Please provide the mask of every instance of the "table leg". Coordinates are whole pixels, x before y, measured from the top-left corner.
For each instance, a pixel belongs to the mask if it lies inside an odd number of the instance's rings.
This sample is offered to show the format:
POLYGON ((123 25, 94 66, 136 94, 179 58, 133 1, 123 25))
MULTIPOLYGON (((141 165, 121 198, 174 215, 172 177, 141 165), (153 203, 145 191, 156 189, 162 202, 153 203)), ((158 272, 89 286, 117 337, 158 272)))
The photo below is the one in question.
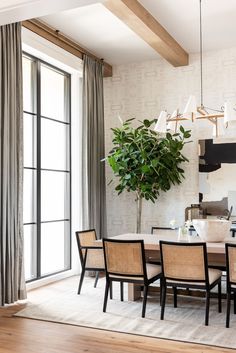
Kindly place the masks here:
POLYGON ((130 301, 134 301, 140 299, 141 295, 141 289, 140 285, 135 284, 131 283, 128 283, 128 300, 130 301))

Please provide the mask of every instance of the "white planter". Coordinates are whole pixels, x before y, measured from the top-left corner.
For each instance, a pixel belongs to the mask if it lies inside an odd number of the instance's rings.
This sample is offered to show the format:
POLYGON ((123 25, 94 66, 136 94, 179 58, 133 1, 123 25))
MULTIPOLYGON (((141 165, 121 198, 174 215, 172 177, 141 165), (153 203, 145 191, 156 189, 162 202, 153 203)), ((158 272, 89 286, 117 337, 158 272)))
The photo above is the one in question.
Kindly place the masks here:
POLYGON ((231 221, 226 220, 214 219, 194 219, 192 222, 195 229, 200 237, 202 241, 211 242, 220 242, 224 241, 225 238, 229 238, 230 235, 231 221))

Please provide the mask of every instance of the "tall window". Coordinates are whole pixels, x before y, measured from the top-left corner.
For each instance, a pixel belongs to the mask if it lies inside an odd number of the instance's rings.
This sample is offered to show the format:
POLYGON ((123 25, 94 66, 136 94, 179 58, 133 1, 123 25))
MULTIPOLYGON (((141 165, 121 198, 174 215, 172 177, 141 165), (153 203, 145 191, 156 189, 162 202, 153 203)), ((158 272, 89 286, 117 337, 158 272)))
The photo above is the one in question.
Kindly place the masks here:
POLYGON ((24 53, 23 60, 23 91, 24 113, 24 228, 25 272, 27 281, 40 278, 69 269, 71 265, 70 252, 71 212, 70 207, 71 191, 70 148, 71 144, 70 137, 70 75, 51 65, 24 53))

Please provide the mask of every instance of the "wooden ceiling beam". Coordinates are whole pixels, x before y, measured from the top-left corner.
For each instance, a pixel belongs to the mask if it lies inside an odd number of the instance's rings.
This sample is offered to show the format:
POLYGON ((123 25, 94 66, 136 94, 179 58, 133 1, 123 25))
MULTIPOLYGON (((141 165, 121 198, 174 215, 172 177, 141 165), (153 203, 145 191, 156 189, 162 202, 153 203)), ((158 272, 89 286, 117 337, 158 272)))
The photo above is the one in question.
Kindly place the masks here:
POLYGON ((22 26, 23 26, 33 32, 47 40, 60 47, 65 50, 83 60, 83 55, 85 54, 101 62, 103 62, 104 66, 104 77, 112 77, 112 66, 101 59, 98 58, 83 48, 76 42, 69 38, 63 34, 42 22, 36 19, 27 20, 22 22, 22 26))
POLYGON ((154 49, 164 58, 171 64, 176 67, 188 65, 189 59, 189 55, 153 16, 136 0, 106 0, 103 4, 115 15, 120 19, 154 49))

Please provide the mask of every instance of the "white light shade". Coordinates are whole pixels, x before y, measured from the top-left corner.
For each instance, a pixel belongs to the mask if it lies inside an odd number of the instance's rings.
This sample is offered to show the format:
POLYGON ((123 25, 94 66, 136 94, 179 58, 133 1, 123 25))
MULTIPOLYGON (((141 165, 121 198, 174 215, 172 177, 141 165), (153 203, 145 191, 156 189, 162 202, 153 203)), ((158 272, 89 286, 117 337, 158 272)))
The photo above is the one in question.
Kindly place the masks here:
POLYGON ((214 125, 213 130, 213 136, 216 137, 221 137, 225 135, 226 131, 224 124, 223 118, 219 118, 218 120, 217 118, 217 128, 216 130, 216 125, 214 125))
POLYGON ((176 124, 177 126, 176 121, 169 121, 167 125, 167 130, 169 130, 175 132, 176 128, 176 124))
MULTIPOLYGON (((169 121, 167 125, 167 130, 170 130, 175 132, 176 131, 177 123, 176 121, 169 121)), ((177 118, 177 110, 175 110, 172 114, 170 118, 171 119, 177 118)))
POLYGON ((192 95, 191 95, 188 100, 183 112, 183 115, 187 114, 196 113, 197 111, 196 97, 192 95))
POLYGON ((172 119, 177 118, 177 113, 178 115, 177 110, 174 110, 173 113, 172 113, 170 118, 172 118, 170 119, 174 118, 172 119))
POLYGON ((233 106, 230 102, 226 102, 224 105, 224 123, 227 124, 236 124, 236 112, 233 107, 233 106))
POLYGON ((159 114, 158 120, 154 128, 154 131, 162 133, 166 133, 167 125, 166 127, 167 119, 167 112, 165 111, 161 111, 160 116, 159 114))

